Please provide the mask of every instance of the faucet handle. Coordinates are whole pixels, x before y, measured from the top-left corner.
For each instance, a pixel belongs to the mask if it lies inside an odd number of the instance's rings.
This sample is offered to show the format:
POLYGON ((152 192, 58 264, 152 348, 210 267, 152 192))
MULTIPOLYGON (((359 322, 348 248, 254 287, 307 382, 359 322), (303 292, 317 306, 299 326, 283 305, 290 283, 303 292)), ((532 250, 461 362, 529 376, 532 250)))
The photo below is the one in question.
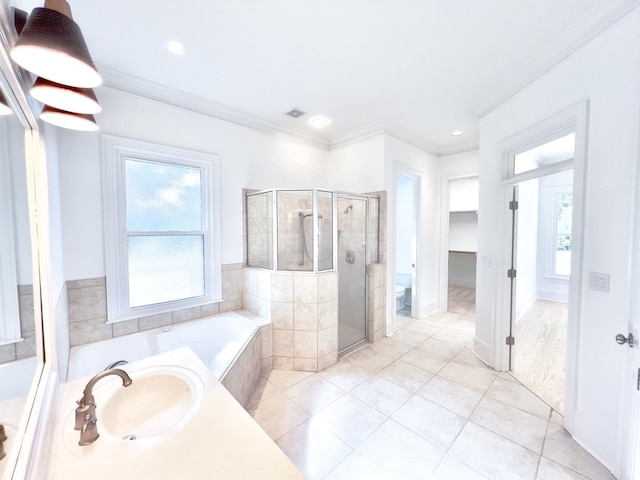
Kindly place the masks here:
POLYGON ((96 407, 94 401, 88 405, 82 405, 82 398, 77 402, 78 406, 75 411, 75 423, 74 430, 81 430, 83 429, 88 417, 95 419, 96 417, 96 407))
POLYGON ((77 407, 82 407, 86 406, 95 405, 95 400, 93 395, 91 395, 90 401, 89 403, 85 405, 84 400, 84 396, 77 400, 76 403, 79 406, 77 407))

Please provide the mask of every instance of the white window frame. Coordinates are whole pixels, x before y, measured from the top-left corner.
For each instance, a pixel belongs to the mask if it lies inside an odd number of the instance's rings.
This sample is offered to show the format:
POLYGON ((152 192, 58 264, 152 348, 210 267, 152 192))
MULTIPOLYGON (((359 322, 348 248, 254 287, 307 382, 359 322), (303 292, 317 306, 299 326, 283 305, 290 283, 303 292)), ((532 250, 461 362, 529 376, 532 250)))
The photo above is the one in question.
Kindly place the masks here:
POLYGON ((219 156, 107 135, 102 135, 103 205, 107 299, 107 323, 113 323, 222 301, 221 270, 220 203, 220 165, 219 156), (133 159, 196 168, 200 169, 202 176, 201 186, 206 201, 203 207, 203 227, 208 233, 204 238, 205 291, 203 296, 131 308, 129 304, 128 258, 125 163, 127 159, 133 159))
MULTIPOLYGON (((572 193, 573 196, 573 187, 569 185, 550 187, 549 190, 552 196, 552 200, 550 203, 553 209, 551 217, 551 224, 549 229, 550 235, 547 239, 548 251, 546 262, 546 272, 545 277, 548 279, 565 282, 568 282, 570 275, 563 275, 556 273, 556 249, 558 233, 557 228, 559 212, 559 197, 561 194, 572 193)), ((573 231, 571 236, 573 240, 573 231)))

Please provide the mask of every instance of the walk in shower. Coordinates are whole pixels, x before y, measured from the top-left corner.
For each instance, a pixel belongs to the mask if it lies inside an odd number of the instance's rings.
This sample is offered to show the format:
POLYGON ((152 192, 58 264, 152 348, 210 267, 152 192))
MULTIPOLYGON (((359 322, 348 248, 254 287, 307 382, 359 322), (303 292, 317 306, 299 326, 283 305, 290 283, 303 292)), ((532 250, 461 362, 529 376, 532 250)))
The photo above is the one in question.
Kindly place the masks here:
POLYGON ((298 274, 321 274, 325 272, 338 272, 338 299, 337 303, 338 335, 338 353, 344 353, 367 340, 367 265, 379 261, 379 199, 373 196, 345 193, 321 189, 271 189, 246 194, 246 231, 247 265, 279 272, 290 272, 298 274))

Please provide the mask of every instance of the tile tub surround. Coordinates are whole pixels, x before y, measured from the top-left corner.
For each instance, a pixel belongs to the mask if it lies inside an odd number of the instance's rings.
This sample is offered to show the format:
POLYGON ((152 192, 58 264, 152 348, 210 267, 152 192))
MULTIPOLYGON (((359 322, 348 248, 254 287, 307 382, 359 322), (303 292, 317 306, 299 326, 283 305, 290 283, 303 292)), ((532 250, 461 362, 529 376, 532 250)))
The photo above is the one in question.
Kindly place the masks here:
POLYGON ((472 354, 473 316, 437 313, 420 320, 413 320, 391 337, 364 347, 342 358, 337 364, 318 373, 273 371, 263 375, 250 402, 249 411, 252 416, 310 480, 326 480, 378 478, 382 479, 483 480, 557 480, 561 479, 614 480, 612 474, 576 443, 562 427, 562 417, 507 373, 499 373, 486 366, 472 354))
POLYGON ((70 346, 76 346, 178 323, 224 312, 243 309, 244 271, 242 264, 228 264, 222 266, 223 302, 215 303, 125 321, 107 325, 106 286, 106 277, 67 281, 66 285, 68 306, 70 346))
POLYGON ((258 329, 253 336, 247 343, 230 368, 220 381, 231 394, 242 406, 246 408, 261 377, 262 373, 262 329, 258 329))
MULTIPOLYGON (((278 273, 266 270, 247 268, 245 303, 247 310, 271 322, 272 332, 272 356, 270 367, 278 370, 317 371, 337 363, 337 314, 338 284, 336 271, 317 274, 278 273)), ((264 363, 268 365, 268 357, 264 357, 264 363)))

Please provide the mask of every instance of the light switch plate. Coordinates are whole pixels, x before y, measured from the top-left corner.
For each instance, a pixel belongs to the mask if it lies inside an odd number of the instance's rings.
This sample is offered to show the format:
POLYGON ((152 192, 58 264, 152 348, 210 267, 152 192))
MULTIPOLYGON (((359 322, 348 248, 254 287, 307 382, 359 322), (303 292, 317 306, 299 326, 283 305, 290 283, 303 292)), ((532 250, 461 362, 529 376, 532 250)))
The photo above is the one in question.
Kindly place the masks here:
POLYGON ((596 272, 589 272, 589 289, 591 290, 598 291, 604 293, 609 293, 610 285, 610 278, 609 274, 607 274, 596 272))

